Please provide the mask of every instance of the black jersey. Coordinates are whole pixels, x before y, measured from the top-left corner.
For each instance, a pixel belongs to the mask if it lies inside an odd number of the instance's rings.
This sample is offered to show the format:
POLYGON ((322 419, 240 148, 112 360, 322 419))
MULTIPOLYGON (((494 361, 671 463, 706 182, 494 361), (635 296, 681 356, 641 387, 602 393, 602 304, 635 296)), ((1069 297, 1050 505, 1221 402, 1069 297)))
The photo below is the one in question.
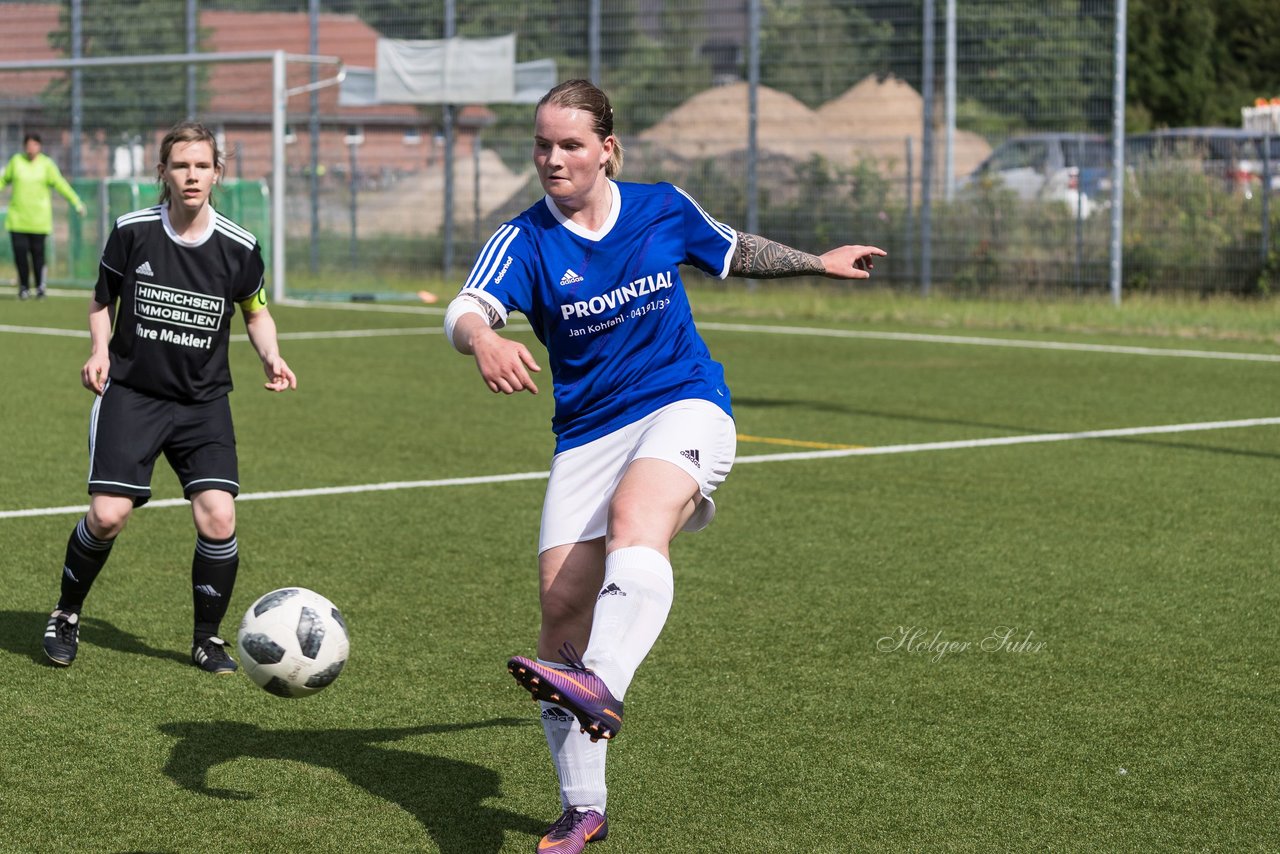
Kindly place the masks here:
POLYGON ((178 237, 170 223, 166 206, 160 205, 118 217, 103 252, 94 298, 103 305, 119 304, 110 345, 110 379, 133 389, 161 398, 183 401, 208 401, 227 394, 233 388, 227 354, 231 321, 237 304, 253 297, 263 288, 264 264, 256 237, 215 210, 205 235, 190 243, 178 237))

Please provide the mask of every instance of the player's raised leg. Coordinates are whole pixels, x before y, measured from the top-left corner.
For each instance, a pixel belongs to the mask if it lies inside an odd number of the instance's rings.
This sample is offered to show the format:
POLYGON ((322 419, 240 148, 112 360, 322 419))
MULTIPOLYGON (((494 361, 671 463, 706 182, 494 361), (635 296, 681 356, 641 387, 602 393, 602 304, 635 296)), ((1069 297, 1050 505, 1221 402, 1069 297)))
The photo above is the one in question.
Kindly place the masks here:
MULTIPOLYGON (((540 599, 542 618, 538 662, 519 656, 509 659, 508 668, 517 681, 539 700, 558 706, 572 713, 591 739, 612 738, 620 729, 623 709, 621 701, 614 696, 604 682, 583 663, 578 650, 584 648, 591 631, 592 619, 604 577, 604 539, 598 537, 588 541, 551 547, 540 553, 540 599), (564 664, 550 663, 557 659, 564 664)), ((610 491, 600 490, 601 498, 599 527, 603 534, 607 497, 610 491)), ((549 496, 556 487, 554 462, 552 482, 548 489, 549 496)))
POLYGON ((553 618, 550 625, 572 627, 580 640, 582 625, 591 625, 586 656, 579 658, 577 644, 568 641, 555 653, 569 666, 558 669, 517 657, 508 664, 514 676, 539 699, 570 709, 592 739, 611 739, 620 732, 623 718, 623 696, 638 666, 656 641, 669 612, 673 596, 672 570, 667 557, 668 542, 692 515, 698 498, 698 484, 679 468, 662 460, 642 459, 631 463, 611 499, 603 576, 591 574, 597 585, 587 588, 585 570, 572 584, 558 577, 550 583, 543 579, 544 645, 569 633, 555 634, 547 631, 549 612, 553 618), (590 619, 580 613, 595 593, 590 619))
POLYGON ((678 466, 661 459, 641 458, 631 463, 611 501, 603 584, 594 608, 592 630, 583 662, 605 682, 616 697, 622 700, 641 662, 653 647, 664 626, 673 601, 674 581, 669 556, 669 543, 692 516, 700 499, 697 482, 678 466))

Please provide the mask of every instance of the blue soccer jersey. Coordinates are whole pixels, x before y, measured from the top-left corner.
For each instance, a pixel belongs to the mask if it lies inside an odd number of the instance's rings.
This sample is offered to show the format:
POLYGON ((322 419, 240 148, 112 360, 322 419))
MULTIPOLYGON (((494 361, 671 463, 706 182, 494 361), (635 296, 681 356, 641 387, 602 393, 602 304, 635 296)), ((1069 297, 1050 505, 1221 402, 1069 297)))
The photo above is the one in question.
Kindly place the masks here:
POLYGON ((679 399, 706 399, 733 415, 722 366, 712 359, 695 326, 678 267, 686 263, 724 279, 736 246, 736 231, 708 216, 691 197, 670 184, 611 183, 612 205, 609 219, 597 233, 568 220, 548 197, 500 227, 483 248, 461 292, 482 296, 505 321, 511 310, 523 312, 548 351, 556 404, 553 422, 558 452, 592 441, 679 399))

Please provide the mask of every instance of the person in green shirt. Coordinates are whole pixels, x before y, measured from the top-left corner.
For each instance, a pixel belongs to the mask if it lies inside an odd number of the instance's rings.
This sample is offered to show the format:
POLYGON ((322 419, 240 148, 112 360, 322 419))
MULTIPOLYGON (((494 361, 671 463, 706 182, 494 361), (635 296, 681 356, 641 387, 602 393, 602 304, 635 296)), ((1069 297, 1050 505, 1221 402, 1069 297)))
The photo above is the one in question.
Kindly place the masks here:
POLYGON ((61 174, 53 160, 42 153, 42 142, 39 134, 29 133, 24 138, 24 152, 13 156, 0 176, 0 191, 12 183, 13 188, 6 220, 18 274, 19 299, 26 299, 30 295, 29 280, 33 272, 37 297, 45 297, 45 241, 52 231, 53 219, 50 189, 56 189, 84 216, 85 208, 81 200, 61 174))

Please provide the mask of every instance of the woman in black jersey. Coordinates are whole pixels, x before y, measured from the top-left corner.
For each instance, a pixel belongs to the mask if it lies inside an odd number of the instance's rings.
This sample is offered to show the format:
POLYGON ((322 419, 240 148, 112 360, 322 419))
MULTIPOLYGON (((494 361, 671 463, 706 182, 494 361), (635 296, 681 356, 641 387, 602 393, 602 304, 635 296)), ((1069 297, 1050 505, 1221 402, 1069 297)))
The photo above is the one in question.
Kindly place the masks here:
POLYGON ((156 458, 163 452, 191 504, 197 534, 192 567, 194 625, 191 662, 202 670, 224 675, 237 669, 217 631, 230 602, 238 566, 234 498, 239 489, 235 440, 228 395, 233 386, 227 358, 231 319, 239 304, 250 340, 262 362, 269 391, 296 389, 296 376, 279 354, 275 324, 266 306, 263 258, 255 236, 213 209, 209 199, 223 166, 215 135, 198 122, 176 125, 162 140, 157 176, 161 186, 160 205, 120 216, 106 243, 88 316, 92 353, 82 369, 82 384, 96 394, 90 425, 89 510, 68 538, 59 601, 46 626, 43 649, 53 663, 67 667, 76 658, 80 612, 86 596, 134 508, 151 498, 150 480, 156 458))

